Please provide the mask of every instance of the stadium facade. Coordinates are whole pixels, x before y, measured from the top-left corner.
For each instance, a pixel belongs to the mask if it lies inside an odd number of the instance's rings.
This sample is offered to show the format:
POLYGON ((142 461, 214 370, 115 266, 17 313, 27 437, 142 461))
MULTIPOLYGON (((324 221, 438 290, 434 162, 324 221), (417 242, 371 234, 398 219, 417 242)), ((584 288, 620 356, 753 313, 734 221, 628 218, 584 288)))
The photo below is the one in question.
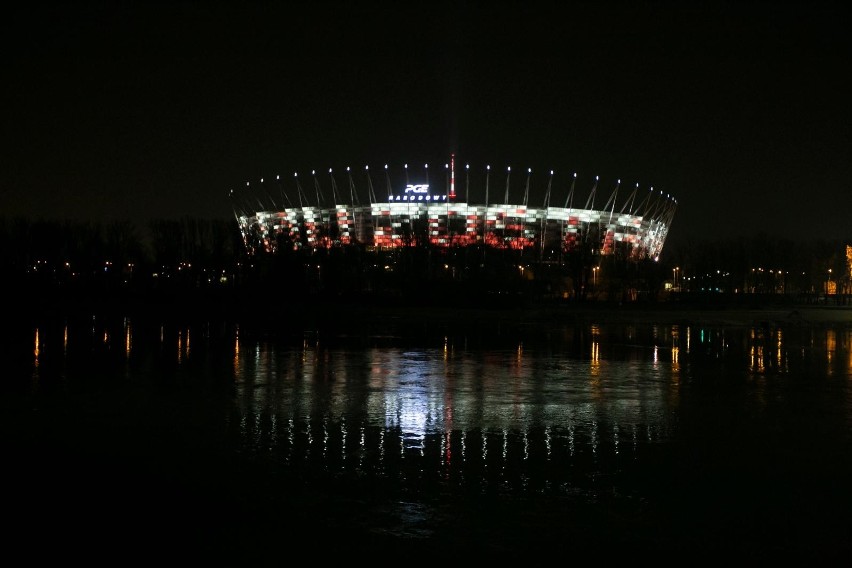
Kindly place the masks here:
POLYGON ((378 251, 427 246, 442 249, 477 246, 489 249, 519 251, 538 260, 557 262, 576 251, 584 250, 597 257, 614 257, 632 260, 659 258, 678 203, 674 198, 652 188, 640 189, 639 184, 623 191, 620 179, 604 200, 599 197, 599 177, 590 180, 590 188, 584 196, 579 195, 577 174, 571 175, 569 184, 553 186, 556 176, 551 170, 542 179, 538 194, 544 193, 539 207, 529 203, 533 173, 529 168, 522 172, 523 190, 513 190, 510 184, 515 173, 510 166, 499 172, 488 164, 477 176, 468 164, 459 169, 453 156, 439 168, 438 183, 430 180, 429 163, 416 168, 383 166, 378 175, 367 165, 357 176, 348 166, 342 176, 331 169, 321 175, 312 170, 307 188, 297 172, 288 185, 279 177, 230 192, 236 217, 248 254, 253 255, 290 250, 312 250, 356 246, 378 251), (482 202, 470 203, 470 195, 481 196, 482 202), (342 189, 336 177, 345 178, 346 184, 342 189))

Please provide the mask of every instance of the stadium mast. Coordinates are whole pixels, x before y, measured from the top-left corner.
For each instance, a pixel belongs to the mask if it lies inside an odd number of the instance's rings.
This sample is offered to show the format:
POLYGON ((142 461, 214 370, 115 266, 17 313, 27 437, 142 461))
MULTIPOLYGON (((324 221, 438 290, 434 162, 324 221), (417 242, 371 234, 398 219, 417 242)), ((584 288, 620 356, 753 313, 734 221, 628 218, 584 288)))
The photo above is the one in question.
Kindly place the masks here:
POLYGON ((449 199, 452 200, 456 199, 455 188, 454 162, 454 153, 451 153, 450 168, 450 184, 449 199))

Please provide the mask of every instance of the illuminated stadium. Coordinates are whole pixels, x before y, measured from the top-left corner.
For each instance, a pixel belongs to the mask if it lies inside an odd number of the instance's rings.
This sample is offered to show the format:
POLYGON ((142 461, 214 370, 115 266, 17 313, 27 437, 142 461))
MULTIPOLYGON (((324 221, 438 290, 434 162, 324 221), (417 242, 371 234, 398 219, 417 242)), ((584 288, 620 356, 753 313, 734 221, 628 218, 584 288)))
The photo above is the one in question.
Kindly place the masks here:
POLYGON ((306 176, 296 173, 288 180, 277 176, 229 193, 248 255, 287 251, 313 251, 357 246, 372 251, 403 250, 410 247, 445 249, 478 247, 489 250, 516 251, 539 262, 561 262, 571 253, 584 252, 596 258, 609 257, 631 260, 658 259, 677 206, 675 198, 651 187, 622 189, 620 180, 612 184, 608 195, 602 196, 599 177, 591 178, 584 192, 576 187, 582 181, 575 173, 562 182, 552 170, 541 176, 528 168, 518 173, 510 167, 498 169, 486 164, 477 171, 469 165, 457 166, 454 155, 446 164, 440 164, 437 174, 428 165, 373 168, 315 171, 306 176), (544 196, 539 205, 529 203, 532 183, 539 194, 544 196), (473 196, 482 201, 471 202, 473 196))

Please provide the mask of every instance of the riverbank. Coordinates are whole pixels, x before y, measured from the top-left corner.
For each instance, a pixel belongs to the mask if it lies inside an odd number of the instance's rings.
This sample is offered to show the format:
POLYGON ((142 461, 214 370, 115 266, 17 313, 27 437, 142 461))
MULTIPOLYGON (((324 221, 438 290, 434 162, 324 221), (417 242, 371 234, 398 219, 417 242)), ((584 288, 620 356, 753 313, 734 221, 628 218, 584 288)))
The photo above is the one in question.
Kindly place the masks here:
POLYGON ((15 311, 19 316, 29 318, 89 316, 93 315, 190 321, 211 320, 241 321, 279 325, 283 322, 305 328, 357 328, 362 325, 378 322, 416 322, 451 325, 458 328, 473 325, 514 323, 523 325, 630 323, 680 324, 726 326, 830 325, 852 325, 852 305, 845 303, 819 303, 800 301, 788 297, 712 296, 686 301, 642 301, 621 303, 532 299, 517 295, 448 296, 421 298, 374 294, 355 296, 341 296, 314 294, 294 297, 271 290, 242 290, 222 288, 182 291, 109 292, 77 291, 45 294, 36 290, 20 290, 15 303, 26 308, 15 311))
POLYGON ((698 325, 745 326, 827 324, 852 324, 852 307, 842 306, 794 305, 789 306, 769 305, 761 307, 715 306, 707 306, 703 307, 686 305, 657 304, 653 306, 612 306, 600 308, 596 306, 583 307, 564 310, 558 309, 554 310, 554 317, 559 318, 575 319, 588 322, 650 323, 673 324, 685 323, 698 325))

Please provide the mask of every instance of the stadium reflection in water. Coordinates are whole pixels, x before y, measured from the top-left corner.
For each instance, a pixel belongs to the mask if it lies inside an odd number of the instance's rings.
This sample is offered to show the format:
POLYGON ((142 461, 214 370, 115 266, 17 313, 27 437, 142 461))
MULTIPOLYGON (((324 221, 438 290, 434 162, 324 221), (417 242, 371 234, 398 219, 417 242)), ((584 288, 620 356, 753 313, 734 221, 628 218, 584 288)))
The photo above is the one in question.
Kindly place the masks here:
MULTIPOLYGON (((438 325, 414 337, 394 334, 310 332, 284 337, 263 329, 226 323, 195 325, 137 324, 128 319, 112 322, 94 321, 36 326, 30 332, 28 397, 84 401, 88 413, 96 404, 116 406, 102 413, 133 424, 140 431, 179 432, 164 445, 214 448, 252 463, 266 463, 285 477, 319 485, 327 480, 373 480, 373 487, 415 495, 549 495, 593 503, 618 498, 642 508, 662 502, 673 492, 690 499, 689 512, 715 528, 759 516, 766 532, 773 511, 806 507, 845 507, 848 489, 815 500, 825 479, 852 472, 847 458, 852 432, 849 385, 852 378, 852 329, 847 325, 777 326, 771 325, 727 326, 595 324, 546 327, 496 324, 479 333, 450 334, 438 325), (707 516, 727 500, 736 501, 737 513, 731 519, 707 516), (704 503, 687 480, 703 483, 704 503), (173 413, 162 411, 171 396, 175 400, 173 413)), ((836 543, 842 525, 827 521, 808 520, 808 537, 836 543)), ((677 516, 679 525, 668 529, 690 534, 690 523, 677 516)), ((659 527, 647 527, 649 534, 659 535, 659 527)), ((133 444, 132 436, 114 444, 133 444)))
POLYGON ((286 463, 307 464, 338 473, 351 468, 386 473, 392 463, 397 468, 402 460, 414 462, 408 467, 438 479, 463 481, 473 472, 482 488, 513 490, 546 487, 577 491, 577 464, 583 464, 581 477, 613 473, 619 460, 639 458, 643 445, 665 445, 673 440, 683 407, 680 400, 681 389, 706 388, 704 374, 730 384, 742 381, 756 385, 745 404, 764 405, 766 381, 798 381, 810 375, 852 377, 852 330, 795 329, 788 345, 783 328, 715 329, 674 326, 629 326, 610 329, 591 324, 587 329, 564 329, 546 345, 525 346, 524 340, 492 350, 470 349, 446 336, 433 347, 403 347, 390 345, 350 346, 333 337, 335 345, 325 345, 322 338, 307 338, 297 350, 259 341, 234 340, 235 415, 242 450, 286 463), (545 462, 566 467, 541 468, 545 462), (742 361, 741 372, 729 367, 742 361))
POLYGON ((600 361, 600 340, 593 330, 586 348, 589 356, 579 360, 525 349, 523 344, 489 352, 467 351, 444 338, 442 346, 412 348, 376 346, 360 349, 323 346, 322 340, 305 341, 300 350, 282 350, 254 342, 250 347, 235 341, 234 374, 237 384, 237 413, 243 450, 288 462, 309 462, 325 469, 342 471, 351 467, 382 471, 401 460, 417 461, 416 470, 438 476, 463 478, 466 468, 482 473, 490 470, 494 477, 477 482, 535 484, 565 480, 555 479, 532 480, 523 470, 525 462, 568 461, 585 452, 591 456, 637 451, 637 445, 667 438, 670 425, 669 409, 677 404, 677 376, 657 361, 600 361))

